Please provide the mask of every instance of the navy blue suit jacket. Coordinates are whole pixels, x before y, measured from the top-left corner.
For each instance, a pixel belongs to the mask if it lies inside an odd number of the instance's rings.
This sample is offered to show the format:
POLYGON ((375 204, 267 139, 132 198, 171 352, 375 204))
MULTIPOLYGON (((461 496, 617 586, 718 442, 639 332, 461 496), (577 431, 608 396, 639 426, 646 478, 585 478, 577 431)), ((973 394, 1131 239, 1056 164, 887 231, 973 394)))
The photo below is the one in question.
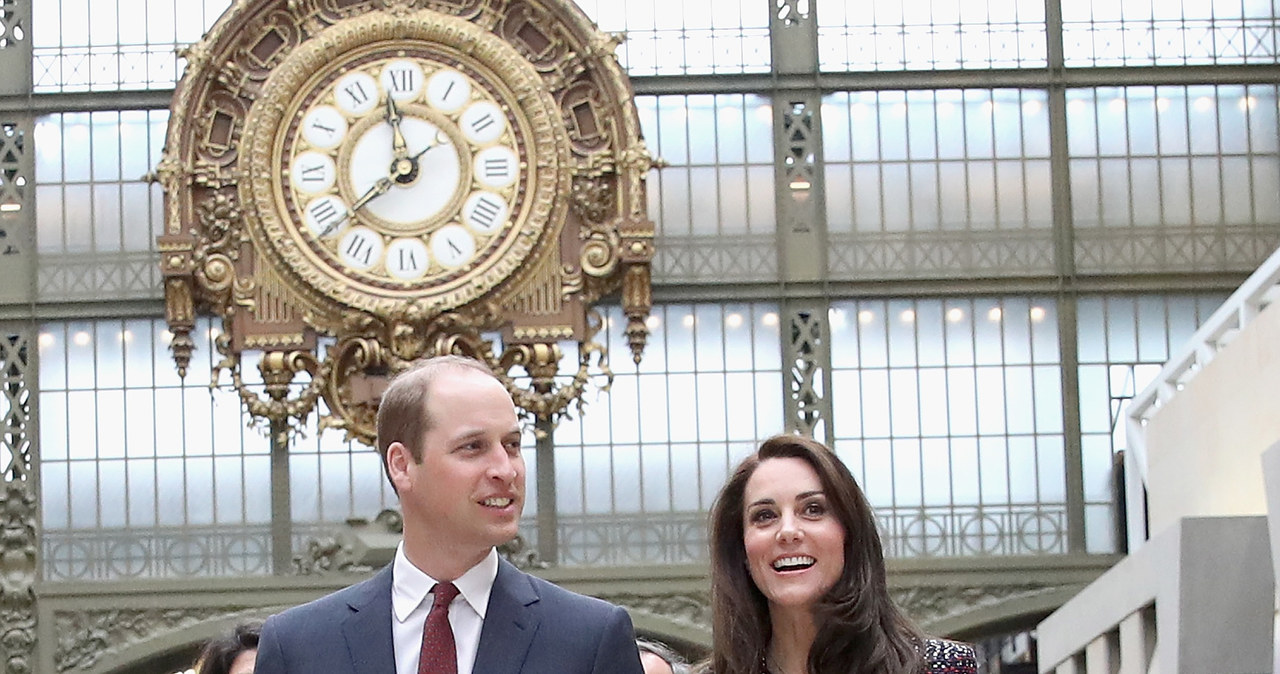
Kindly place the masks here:
MULTIPOLYGON (((479 642, 473 674, 642 674, 630 618, 623 609, 603 601, 578 595, 521 571, 502 559, 491 592, 479 642)), ((373 578, 268 618, 263 627, 254 674, 395 674, 391 599, 392 565, 388 565, 373 578)))

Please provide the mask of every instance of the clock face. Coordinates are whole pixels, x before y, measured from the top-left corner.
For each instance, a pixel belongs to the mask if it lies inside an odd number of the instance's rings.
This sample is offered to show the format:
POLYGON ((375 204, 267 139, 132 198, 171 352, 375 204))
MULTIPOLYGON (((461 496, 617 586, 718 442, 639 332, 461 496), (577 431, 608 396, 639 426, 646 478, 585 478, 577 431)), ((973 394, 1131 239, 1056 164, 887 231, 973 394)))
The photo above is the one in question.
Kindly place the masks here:
POLYGON ((278 166, 283 201, 297 241, 316 261, 342 276, 391 291, 435 286, 467 275, 483 261, 501 253, 513 234, 513 218, 521 212, 526 174, 534 170, 526 155, 529 144, 503 88, 477 66, 422 47, 371 50, 349 63, 318 74, 297 98, 279 149, 278 166))

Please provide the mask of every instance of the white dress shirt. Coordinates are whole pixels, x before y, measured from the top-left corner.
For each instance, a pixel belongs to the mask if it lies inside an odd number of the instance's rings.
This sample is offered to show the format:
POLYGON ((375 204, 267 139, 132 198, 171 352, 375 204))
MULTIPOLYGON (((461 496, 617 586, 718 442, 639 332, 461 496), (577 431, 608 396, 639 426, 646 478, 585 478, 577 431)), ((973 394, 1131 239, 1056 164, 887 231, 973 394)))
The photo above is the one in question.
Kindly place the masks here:
MULTIPOLYGON (((392 604, 393 620, 393 639, 397 674, 417 674, 424 625, 433 603, 431 591, 437 582, 410 562, 405 555, 403 541, 398 545, 393 564, 392 604)), ((457 674, 472 674, 488 601, 498 569, 497 549, 492 549, 485 558, 453 582, 460 592, 449 606, 449 621, 453 632, 457 654, 457 674)))

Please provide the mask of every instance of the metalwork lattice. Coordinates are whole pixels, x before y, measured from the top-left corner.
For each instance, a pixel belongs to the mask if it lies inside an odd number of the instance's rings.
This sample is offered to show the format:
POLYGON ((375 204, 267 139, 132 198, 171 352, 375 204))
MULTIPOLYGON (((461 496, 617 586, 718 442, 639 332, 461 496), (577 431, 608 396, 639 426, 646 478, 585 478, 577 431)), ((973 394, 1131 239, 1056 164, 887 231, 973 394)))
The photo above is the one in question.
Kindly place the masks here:
POLYGON ((29 360, 29 342, 22 334, 0 334, 0 368, 4 372, 0 385, 3 390, 0 405, 0 465, 3 470, 3 481, 7 483, 19 482, 28 484, 33 462, 32 450, 28 432, 31 413, 32 395, 27 383, 27 376, 29 360))
POLYGON ((26 40, 26 28, 22 19, 17 10, 17 0, 3 0, 0 4, 0 49, 15 47, 19 43, 26 40))
POLYGON ((794 359, 790 364, 789 396, 795 406, 793 421, 799 430, 805 434, 820 439, 825 417, 823 375, 823 364, 827 341, 827 329, 823 314, 805 311, 799 311, 791 313, 791 346, 790 353, 794 359))

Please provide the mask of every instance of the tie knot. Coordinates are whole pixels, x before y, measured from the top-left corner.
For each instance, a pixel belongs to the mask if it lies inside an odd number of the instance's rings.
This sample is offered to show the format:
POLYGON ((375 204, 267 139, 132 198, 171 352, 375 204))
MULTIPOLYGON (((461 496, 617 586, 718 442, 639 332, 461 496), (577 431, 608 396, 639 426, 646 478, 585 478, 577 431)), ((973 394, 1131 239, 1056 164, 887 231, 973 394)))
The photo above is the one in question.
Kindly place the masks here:
POLYGON ((452 583, 437 583, 433 589, 433 608, 442 606, 447 607, 459 593, 459 589, 452 583))

